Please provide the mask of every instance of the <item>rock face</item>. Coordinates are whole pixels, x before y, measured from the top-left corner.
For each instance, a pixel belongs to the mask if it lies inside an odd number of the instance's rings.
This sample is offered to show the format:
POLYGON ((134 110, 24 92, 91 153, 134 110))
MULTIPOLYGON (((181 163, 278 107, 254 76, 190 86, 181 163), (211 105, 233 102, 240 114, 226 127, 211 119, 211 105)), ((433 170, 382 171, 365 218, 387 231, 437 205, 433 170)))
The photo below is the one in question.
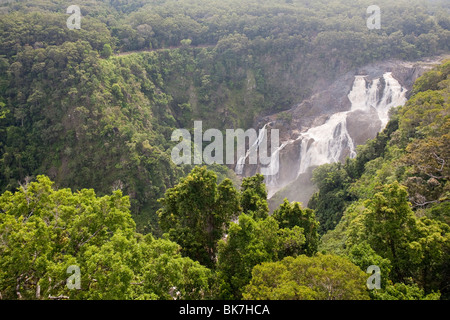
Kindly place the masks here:
MULTIPOLYGON (((386 125, 389 119, 389 110, 406 102, 415 79, 443 59, 437 58, 414 62, 391 61, 368 65, 344 74, 328 87, 316 93, 309 99, 282 113, 262 118, 258 121, 257 128, 279 129, 280 143, 277 150, 268 149, 273 155, 276 153, 279 165, 275 175, 267 175, 265 180, 268 190, 271 208, 276 207, 286 197, 291 201, 299 201, 306 204, 315 190, 310 180, 313 168, 326 163, 342 161, 347 157, 356 157, 356 145, 364 144, 367 140, 375 137, 386 125)), ((249 176, 262 171, 260 166, 241 163, 237 172, 243 176, 249 176)))

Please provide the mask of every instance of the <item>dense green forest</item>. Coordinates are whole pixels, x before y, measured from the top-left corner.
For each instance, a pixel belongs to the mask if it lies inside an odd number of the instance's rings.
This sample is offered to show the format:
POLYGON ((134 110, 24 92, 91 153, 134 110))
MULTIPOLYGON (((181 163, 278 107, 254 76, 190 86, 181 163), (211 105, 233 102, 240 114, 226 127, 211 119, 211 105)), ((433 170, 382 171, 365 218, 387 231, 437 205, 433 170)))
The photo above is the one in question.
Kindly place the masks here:
POLYGON ((180 127, 192 130, 194 120, 201 120, 209 128, 251 128, 259 117, 286 110, 348 70, 373 62, 391 59, 413 60, 450 51, 450 4, 445 1, 377 1, 383 12, 381 30, 368 30, 366 9, 372 1, 318 0, 184 0, 90 0, 81 2, 81 29, 70 30, 66 25, 68 2, 59 0, 11 1, 0 4, 0 299, 450 299, 449 106, 450 65, 449 61, 418 78, 408 104, 393 111, 387 128, 374 139, 359 147, 357 158, 322 166, 313 171, 318 190, 306 207, 286 200, 270 216, 264 179, 260 174, 241 180, 226 166, 177 166, 171 161, 172 131, 180 127), (381 268, 382 289, 368 290, 366 267, 376 265, 381 268), (81 290, 71 290, 66 286, 67 268, 74 264, 80 267, 81 290))
MULTIPOLYGON (((66 25, 67 18, 65 1, 10 1, 2 7, 0 41, 0 90, 3 118, 0 123, 0 189, 14 191, 26 177, 45 173, 60 186, 74 189, 91 188, 104 195, 120 188, 130 197, 133 212, 141 232, 156 231, 157 199, 181 177, 185 176, 192 168, 174 166, 170 160, 170 135, 175 128, 192 128, 194 119, 204 120, 204 125, 213 128, 251 128, 257 116, 286 109, 308 97, 314 89, 353 67, 382 59, 396 58, 411 59, 447 51, 450 41, 450 20, 443 4, 425 6, 419 1, 380 1, 383 11, 383 29, 369 31, 366 26, 366 10, 371 1, 350 2, 346 1, 190 1, 83 1, 81 7, 81 30, 69 30, 66 25), (109 47, 116 53, 172 47, 181 46, 177 49, 122 55, 110 55, 109 47), (181 40, 191 40, 191 45, 182 45, 181 40)), ((217 172, 227 177, 226 170, 217 172)))

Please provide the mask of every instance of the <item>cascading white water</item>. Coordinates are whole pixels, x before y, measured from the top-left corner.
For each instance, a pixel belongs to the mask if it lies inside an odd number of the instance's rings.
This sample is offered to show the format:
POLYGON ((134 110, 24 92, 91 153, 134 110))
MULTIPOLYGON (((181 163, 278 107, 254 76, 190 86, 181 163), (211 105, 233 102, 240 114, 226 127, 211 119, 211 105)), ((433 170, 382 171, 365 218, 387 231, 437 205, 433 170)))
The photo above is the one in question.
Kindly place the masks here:
POLYGON ((320 126, 314 127, 302 134, 302 142, 300 154, 300 161, 297 176, 307 171, 308 167, 321 165, 327 163, 335 162, 339 161, 344 149, 348 148, 351 157, 355 155, 355 148, 353 141, 348 132, 346 121, 348 112, 338 112, 340 113, 333 114, 327 122, 320 126))
POLYGON ((367 87, 367 82, 364 76, 356 76, 352 90, 348 96, 352 106, 350 111, 359 110, 368 111, 372 107, 376 109, 383 128, 387 125, 389 119, 388 115, 391 108, 396 106, 403 105, 406 101, 406 91, 393 76, 391 72, 383 74, 384 86, 384 90, 380 93, 381 79, 374 79, 371 83, 369 87, 367 87))
POLYGON ((285 142, 280 146, 272 153, 269 166, 265 169, 266 174, 265 177, 265 181, 266 185, 276 185, 278 180, 279 164, 280 166, 279 159, 279 153, 289 144, 293 143, 294 140, 289 140, 285 142))
POLYGON ((265 124, 261 130, 260 130, 257 138, 250 147, 247 151, 245 155, 240 157, 236 163, 235 172, 238 175, 242 175, 245 164, 246 159, 248 158, 251 152, 255 152, 260 145, 264 138, 265 133, 267 124, 265 124))
POLYGON ((343 155, 348 154, 351 158, 356 156, 355 144, 347 129, 347 118, 350 112, 358 110, 369 112, 371 108, 375 108, 382 123, 381 130, 385 127, 389 119, 388 113, 392 107, 402 105, 406 102, 406 91, 393 76, 390 72, 383 75, 384 89, 381 93, 382 80, 378 79, 367 81, 366 76, 355 76, 355 78, 352 89, 348 95, 351 105, 351 110, 344 112, 335 113, 322 125, 311 128, 302 135, 302 142, 300 154, 300 161, 297 176, 307 171, 310 167, 339 161, 343 155))
MULTIPOLYGON (((367 76, 361 75, 355 76, 352 88, 348 96, 351 106, 349 111, 335 113, 323 124, 309 129, 301 134, 295 139, 288 140, 283 143, 271 154, 272 158, 269 166, 264 168, 266 173, 265 181, 268 188, 268 194, 269 198, 276 192, 292 180, 286 182, 279 178, 282 164, 278 162, 280 152, 287 146, 301 139, 296 177, 308 171, 309 168, 339 161, 345 156, 356 157, 356 144, 348 129, 348 116, 353 112, 358 111, 369 114, 374 109, 379 118, 373 121, 381 121, 381 131, 389 121, 389 111, 392 107, 403 105, 406 101, 406 91, 389 71, 379 79, 368 80, 367 76), (275 172, 277 174, 269 174, 275 172)), ((252 145, 245 155, 239 158, 235 170, 236 174, 242 175, 245 166, 245 162, 251 152, 259 147, 264 138, 266 124, 260 132, 257 139, 252 145)))
POLYGON ((351 111, 360 110, 366 111, 372 107, 376 107, 378 103, 378 86, 380 83, 380 79, 374 79, 368 89, 367 87, 366 76, 355 76, 355 78, 351 92, 347 95, 351 103, 351 111))
POLYGON ((406 95, 407 90, 403 88, 400 84, 392 75, 392 73, 388 72, 390 73, 385 73, 383 77, 385 81, 385 87, 381 99, 378 104, 376 108, 380 119, 382 123, 382 129, 386 126, 389 120, 389 110, 393 107, 399 106, 405 104, 407 100, 406 95))

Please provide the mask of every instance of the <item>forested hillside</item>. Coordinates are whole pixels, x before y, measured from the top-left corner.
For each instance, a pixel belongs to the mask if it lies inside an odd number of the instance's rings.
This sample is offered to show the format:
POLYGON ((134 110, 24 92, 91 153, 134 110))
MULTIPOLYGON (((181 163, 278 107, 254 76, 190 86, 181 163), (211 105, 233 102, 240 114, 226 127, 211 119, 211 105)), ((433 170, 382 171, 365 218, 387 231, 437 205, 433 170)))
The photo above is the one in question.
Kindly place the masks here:
POLYGON ((192 128, 194 119, 203 120, 206 128, 251 128, 259 116, 286 109, 308 97, 314 90, 330 82, 338 75, 353 67, 377 60, 393 58, 413 59, 447 50, 450 42, 449 17, 441 11, 445 2, 426 5, 409 1, 397 2, 383 1, 383 30, 367 30, 365 10, 370 2, 322 1, 190 1, 83 1, 81 8, 81 29, 69 30, 66 25, 68 15, 63 1, 10 1, 3 5, 0 18, 0 53, 2 118, 0 122, 0 189, 12 191, 27 178, 46 173, 59 187, 93 188, 102 195, 120 188, 128 195, 140 230, 154 230, 158 198, 191 168, 175 167, 170 161, 170 134, 176 128, 192 128), (119 52, 165 48, 180 47, 176 49, 114 56, 119 52))
POLYGON ((314 0, 166 0, 90 0, 81 2, 81 28, 72 30, 66 26, 68 3, 61 0, 9 1, 0 4, 0 299, 448 299, 450 278, 449 190, 449 86, 450 62, 444 63, 418 79, 407 105, 394 111, 385 130, 358 150, 356 158, 340 163, 321 166, 313 172, 318 191, 306 204, 284 202, 270 215, 263 175, 239 179, 229 167, 218 165, 203 166, 175 165, 171 159, 171 133, 179 127, 193 131, 194 120, 202 120, 204 128, 230 129, 255 127, 261 117, 292 108, 351 69, 373 62, 394 59, 412 60, 450 52, 450 9, 448 1, 377 1, 383 12, 381 30, 368 30, 366 9, 372 1, 314 0), (367 266, 381 267, 382 289, 367 290, 367 266), (72 290, 66 286, 67 267, 75 265, 81 270, 81 289, 72 290))

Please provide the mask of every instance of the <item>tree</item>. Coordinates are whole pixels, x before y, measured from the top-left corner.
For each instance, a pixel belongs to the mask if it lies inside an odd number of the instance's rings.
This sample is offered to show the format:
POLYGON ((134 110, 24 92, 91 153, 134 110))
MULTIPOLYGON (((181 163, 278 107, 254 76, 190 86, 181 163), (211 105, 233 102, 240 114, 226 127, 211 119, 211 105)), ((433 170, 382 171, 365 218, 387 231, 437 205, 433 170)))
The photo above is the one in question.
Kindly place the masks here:
POLYGON ((2 119, 6 117, 6 116, 9 112, 10 111, 6 108, 4 103, 0 101, 0 119, 2 119))
MULTIPOLYGON (((415 207, 425 207, 430 204, 446 201, 448 196, 445 187, 446 183, 450 178, 450 152, 448 146, 448 142, 450 139, 450 132, 437 137, 429 137, 426 139, 417 139, 409 144, 406 149, 407 153, 404 158, 405 163, 413 167, 413 172, 415 176, 407 180, 408 189, 412 195, 411 200, 415 207)), ((450 122, 447 127, 450 129, 450 122)))
POLYGON ((380 268, 381 286, 383 288, 385 288, 389 281, 389 277, 392 267, 390 261, 376 254, 376 253, 370 246, 367 242, 362 242, 356 245, 355 245, 349 249, 348 257, 351 262, 358 266, 361 270, 365 272, 369 266, 375 265, 380 268))
POLYGON ((181 245, 183 254, 209 267, 214 267, 217 251, 217 241, 223 237, 232 218, 236 217, 240 209, 239 204, 239 196, 230 179, 226 179, 217 185, 217 178, 215 173, 206 169, 206 167, 195 167, 187 177, 182 179, 178 185, 166 191, 164 198, 160 199, 162 207, 158 212, 160 226, 171 240, 181 245))
POLYGON ((365 286, 367 277, 365 273, 345 258, 337 256, 320 254, 314 257, 309 257, 302 255, 296 258, 288 257, 278 262, 269 262, 263 263, 254 267, 250 284, 246 286, 243 295, 244 299, 251 300, 275 300, 279 299, 292 300, 368 300, 369 296, 365 286))
POLYGON ((350 183, 350 179, 347 172, 341 163, 336 163, 332 164, 326 164, 314 169, 312 181, 318 186, 319 190, 310 200, 308 204, 308 207, 315 210, 317 219, 320 224, 319 229, 319 233, 324 234, 326 231, 334 229, 337 224, 340 220, 347 204, 353 199, 348 189, 350 183))
POLYGON ((217 270, 219 282, 220 298, 225 299, 240 299, 242 296, 242 291, 245 285, 248 284, 251 278, 251 271, 254 266, 262 262, 277 261, 288 256, 297 256, 305 253, 308 247, 305 245, 306 241, 303 228, 297 225, 290 228, 280 228, 279 224, 276 219, 270 216, 264 219, 257 219, 247 214, 243 213, 239 217, 238 223, 232 223, 229 230, 227 237, 219 242, 218 263, 217 270))
POLYGON ((180 41, 181 46, 184 47, 189 47, 191 45, 192 41, 191 39, 184 39, 180 41))
POLYGON ((443 293, 449 293, 447 288, 450 278, 450 268, 448 259, 450 250, 450 228, 448 224, 425 217, 416 220, 416 222, 411 241, 408 245, 409 253, 409 262, 414 266, 413 277, 426 294, 439 290, 443 293))
POLYGON ((408 201, 408 194, 405 187, 401 186, 397 181, 393 183, 382 187, 382 191, 376 194, 373 199, 367 200, 365 204, 367 208, 365 212, 364 222, 370 246, 381 256, 388 259, 392 262, 392 279, 396 281, 401 281, 409 273, 410 267, 410 262, 408 258, 408 244, 411 240, 411 233, 414 229, 415 225, 415 218, 408 201))
POLYGON ((44 176, 38 176, 37 181, 23 185, 16 193, 6 192, 0 196, 0 296, 4 299, 197 299, 209 296, 210 270, 191 260, 180 255, 180 248, 177 244, 167 240, 156 240, 150 235, 144 236, 135 232, 135 224, 129 212, 129 199, 118 190, 109 196, 97 197, 93 190, 84 189, 74 193, 69 189, 55 190, 49 178, 44 176), (66 272, 71 265, 79 268, 80 288, 72 290, 65 284, 70 275, 66 272))
POLYGON ((104 44, 101 54, 102 57, 106 59, 108 59, 112 54, 113 53, 112 50, 111 46, 108 44, 104 44))
POLYGON ((211 275, 211 271, 198 263, 179 254, 180 248, 177 244, 167 240, 155 239, 150 235, 143 236, 139 234, 134 237, 126 237, 118 232, 111 239, 100 247, 92 246, 85 252, 86 269, 82 269, 83 278, 81 283, 89 283, 89 291, 80 294, 81 299, 157 299, 161 300, 184 299, 203 299, 209 295, 209 283, 211 275))
POLYGON ((306 254, 310 256, 316 253, 319 239, 318 232, 319 223, 316 220, 314 211, 308 208, 302 209, 301 204, 297 202, 291 203, 285 198, 284 202, 280 205, 279 209, 275 210, 272 216, 278 221, 280 228, 292 228, 296 226, 302 228, 306 239, 303 250, 306 254))
POLYGON ((241 186, 241 205, 243 212, 252 215, 256 219, 264 219, 268 216, 269 210, 267 200, 267 192, 266 187, 264 183, 264 176, 260 174, 256 174, 255 176, 248 177, 243 179, 241 186))
POLYGON ((427 295, 424 292, 424 290, 419 288, 417 284, 412 284, 396 283, 388 285, 385 290, 375 290, 373 294, 375 300, 439 300, 441 294, 437 293, 431 293, 427 295))
POLYGON ((240 299, 244 286, 250 281, 252 268, 257 264, 266 261, 272 261, 277 259, 278 235, 278 224, 272 217, 262 220, 254 220, 251 216, 244 214, 240 214, 238 223, 232 223, 228 231, 227 237, 219 242, 218 263, 217 267, 219 280, 220 298, 225 299, 240 299))

